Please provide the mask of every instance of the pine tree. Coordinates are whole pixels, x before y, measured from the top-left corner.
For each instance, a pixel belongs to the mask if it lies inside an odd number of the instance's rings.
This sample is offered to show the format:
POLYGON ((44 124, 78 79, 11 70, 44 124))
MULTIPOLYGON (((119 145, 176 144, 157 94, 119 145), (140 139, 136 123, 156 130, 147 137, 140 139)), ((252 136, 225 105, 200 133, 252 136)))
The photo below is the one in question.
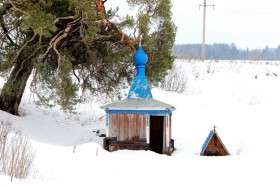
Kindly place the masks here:
POLYGON ((118 95, 125 84, 131 81, 134 72, 132 57, 140 40, 143 47, 149 56, 149 61, 147 73, 152 84, 157 84, 164 76, 166 72, 171 66, 174 59, 171 53, 175 38, 176 27, 172 21, 171 0, 127 0, 128 5, 137 10, 137 14, 121 18, 118 14, 118 8, 106 10, 106 0, 0 0, 0 74, 9 75, 0 96, 0 109, 8 112, 17 115, 22 96, 28 79, 32 75, 31 90, 36 95, 40 102, 49 105, 59 105, 65 110, 70 110, 79 101, 77 94, 80 87, 90 90, 93 95, 103 94, 107 96, 118 95))

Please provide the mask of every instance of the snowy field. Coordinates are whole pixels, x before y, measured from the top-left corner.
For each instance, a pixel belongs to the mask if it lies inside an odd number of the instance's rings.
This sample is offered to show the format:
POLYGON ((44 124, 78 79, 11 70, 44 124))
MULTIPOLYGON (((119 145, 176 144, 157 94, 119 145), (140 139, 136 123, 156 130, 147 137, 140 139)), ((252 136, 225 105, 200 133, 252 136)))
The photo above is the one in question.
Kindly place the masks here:
MULTIPOLYGON (((181 94, 163 91, 157 88, 152 89, 153 98, 173 105, 177 108, 173 113, 173 137, 176 149, 172 156, 160 155, 150 151, 131 151, 123 150, 110 153, 102 150, 102 139, 98 137, 94 131, 98 130, 105 132, 105 124, 104 111, 98 107, 102 104, 95 102, 78 105, 77 114, 65 114, 57 108, 50 109, 36 106, 32 103, 32 96, 27 89, 20 107, 21 117, 15 117, 0 110, 0 120, 8 120, 12 122, 14 128, 20 129, 29 137, 36 152, 33 170, 28 179, 10 181, 9 177, 0 175, 0 187, 63 187, 128 186, 153 186, 168 187, 173 186, 208 187, 275 187, 280 185, 280 163, 278 146, 280 145, 280 117, 279 113, 280 99, 280 62, 238 61, 213 61, 201 62, 177 61, 186 74, 187 80, 187 90, 181 94), (231 155, 223 157, 203 157, 199 156, 203 143, 215 124, 217 132, 231 155), (77 145, 74 153, 74 145, 77 145)), ((5 81, 0 76, 0 90, 5 81)))

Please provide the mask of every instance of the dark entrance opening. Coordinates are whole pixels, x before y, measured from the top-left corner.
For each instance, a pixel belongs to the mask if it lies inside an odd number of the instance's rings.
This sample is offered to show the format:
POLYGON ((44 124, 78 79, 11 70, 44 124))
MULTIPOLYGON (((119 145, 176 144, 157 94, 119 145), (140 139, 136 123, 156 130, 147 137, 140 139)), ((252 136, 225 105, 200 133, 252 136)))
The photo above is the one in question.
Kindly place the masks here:
POLYGON ((164 153, 163 152, 163 141, 164 123, 164 116, 150 116, 150 150, 160 154, 164 153))
POLYGON ((209 156, 220 156, 220 151, 218 150, 212 150, 210 151, 206 151, 206 155, 209 156))

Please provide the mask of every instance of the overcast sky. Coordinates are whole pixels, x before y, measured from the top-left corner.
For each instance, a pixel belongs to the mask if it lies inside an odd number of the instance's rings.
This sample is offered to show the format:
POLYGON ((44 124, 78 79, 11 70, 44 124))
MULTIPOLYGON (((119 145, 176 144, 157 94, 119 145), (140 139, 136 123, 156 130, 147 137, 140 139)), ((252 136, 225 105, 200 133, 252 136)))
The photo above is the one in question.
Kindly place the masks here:
MULTIPOLYGON (((267 45, 271 47, 277 47, 280 43, 280 1, 276 0, 207 0, 207 4, 211 5, 215 5, 214 10, 211 6, 207 8, 206 17, 206 43, 212 44, 213 43, 234 43, 241 48, 262 48, 267 45)), ((199 5, 203 4, 203 0, 186 0, 183 4, 183 0, 172 0, 174 21, 178 27, 176 43, 200 43, 202 39, 203 10, 202 6, 199 10, 199 5)))
MULTIPOLYGON (((277 47, 280 43, 280 0, 207 0, 207 4, 211 5, 215 5, 215 7, 208 7, 206 14, 206 44, 221 43, 235 43, 238 48, 263 48, 267 45, 270 47, 277 47)), ((203 7, 198 6, 203 4, 203 0, 172 0, 173 20, 178 28, 175 44, 202 43, 203 12, 203 7)), ((121 2, 125 2, 125 0, 117 0, 120 10, 125 10, 121 2)), ((116 0, 112 0, 107 3, 116 3, 116 0)))

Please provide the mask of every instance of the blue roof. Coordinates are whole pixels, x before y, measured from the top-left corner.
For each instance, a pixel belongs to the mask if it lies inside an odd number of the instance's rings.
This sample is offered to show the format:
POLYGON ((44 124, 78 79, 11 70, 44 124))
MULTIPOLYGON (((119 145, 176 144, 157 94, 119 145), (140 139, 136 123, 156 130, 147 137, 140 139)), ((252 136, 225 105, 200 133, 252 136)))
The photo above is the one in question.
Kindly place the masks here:
POLYGON ((211 130, 204 143, 202 147, 202 149, 200 153, 200 155, 201 157, 206 148, 211 139, 214 134, 214 130, 211 130))
POLYGON ((148 60, 148 56, 147 55, 144 51, 140 45, 139 47, 133 59, 134 59, 136 67, 136 71, 137 71, 136 75, 133 80, 128 94, 128 98, 150 99, 154 98, 152 96, 152 95, 148 81, 145 75, 145 64, 146 64, 148 60))
POLYGON ((151 99, 153 98, 152 95, 148 82, 146 78, 147 77, 139 76, 135 76, 133 80, 128 94, 128 98, 134 98, 147 99, 151 99))

